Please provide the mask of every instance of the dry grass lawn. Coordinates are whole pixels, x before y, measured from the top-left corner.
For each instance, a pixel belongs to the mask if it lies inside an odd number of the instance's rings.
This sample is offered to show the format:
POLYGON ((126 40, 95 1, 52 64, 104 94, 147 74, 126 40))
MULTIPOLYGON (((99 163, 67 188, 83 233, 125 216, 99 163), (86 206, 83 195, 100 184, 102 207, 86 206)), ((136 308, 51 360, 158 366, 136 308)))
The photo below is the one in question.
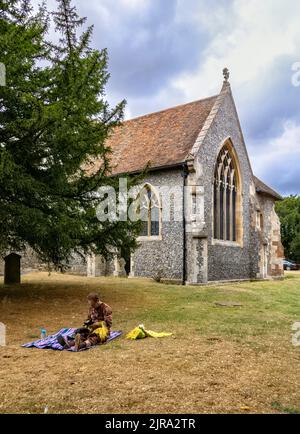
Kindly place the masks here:
POLYGON ((7 347, 0 347, 0 413, 43 413, 46 404, 50 413, 243 413, 295 413, 300 412, 300 348, 291 344, 292 324, 300 319, 300 272, 290 272, 284 281, 268 282, 250 282, 202 287, 186 287, 161 284, 148 280, 101 278, 92 279, 65 275, 41 273, 24 276, 22 286, 6 287, 0 281, 0 320, 7 325, 7 347), (172 331, 174 336, 157 340, 150 338, 138 341, 129 341, 122 337, 111 343, 87 352, 75 353, 20 348, 21 344, 39 337, 41 326, 50 334, 63 327, 80 326, 86 315, 86 294, 95 290, 100 292, 102 299, 114 308, 114 329, 128 331, 140 323, 156 331, 172 331), (216 302, 242 304, 235 307, 215 305, 216 302))

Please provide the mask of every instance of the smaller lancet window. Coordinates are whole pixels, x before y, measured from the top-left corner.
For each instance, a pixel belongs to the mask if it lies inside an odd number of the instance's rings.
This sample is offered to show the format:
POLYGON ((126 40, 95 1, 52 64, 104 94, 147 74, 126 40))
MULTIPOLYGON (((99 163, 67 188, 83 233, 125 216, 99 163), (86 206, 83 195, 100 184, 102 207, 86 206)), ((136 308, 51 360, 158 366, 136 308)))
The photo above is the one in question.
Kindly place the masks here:
POLYGON ((156 194, 150 186, 146 185, 141 191, 139 195, 139 203, 140 217, 142 221, 142 227, 140 235, 145 237, 160 236, 160 212, 159 199, 156 194))

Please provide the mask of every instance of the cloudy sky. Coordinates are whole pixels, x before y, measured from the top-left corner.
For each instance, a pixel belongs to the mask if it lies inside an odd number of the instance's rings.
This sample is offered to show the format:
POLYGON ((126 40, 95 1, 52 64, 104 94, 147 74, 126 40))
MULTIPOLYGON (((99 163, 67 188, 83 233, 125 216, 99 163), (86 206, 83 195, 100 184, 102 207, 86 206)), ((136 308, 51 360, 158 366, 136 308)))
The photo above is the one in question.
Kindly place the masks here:
MULTIPOLYGON (((73 0, 80 14, 88 17, 88 24, 94 24, 93 46, 100 48, 108 47, 110 60, 109 69, 112 75, 106 92, 112 104, 124 98, 128 101, 126 118, 133 117, 219 93, 222 83, 222 68, 227 65, 231 73, 230 80, 251 160, 255 174, 283 194, 300 194, 300 72, 300 11, 300 0, 99 0, 73 0)), ((51 0, 46 2, 51 7, 56 1, 51 0)))

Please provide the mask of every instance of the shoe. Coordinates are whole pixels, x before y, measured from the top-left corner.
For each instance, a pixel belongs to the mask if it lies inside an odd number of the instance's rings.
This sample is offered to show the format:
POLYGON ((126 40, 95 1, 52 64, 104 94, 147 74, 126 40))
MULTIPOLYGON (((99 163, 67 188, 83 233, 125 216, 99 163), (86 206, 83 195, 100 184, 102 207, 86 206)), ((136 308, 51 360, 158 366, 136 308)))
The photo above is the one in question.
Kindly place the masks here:
POLYGON ((76 352, 79 351, 80 346, 81 342, 81 336, 80 334, 76 334, 75 339, 75 350, 76 352))
POLYGON ((70 345, 67 339, 67 338, 62 335, 61 335, 59 336, 58 336, 57 340, 60 345, 65 348, 66 347, 70 347, 70 345))

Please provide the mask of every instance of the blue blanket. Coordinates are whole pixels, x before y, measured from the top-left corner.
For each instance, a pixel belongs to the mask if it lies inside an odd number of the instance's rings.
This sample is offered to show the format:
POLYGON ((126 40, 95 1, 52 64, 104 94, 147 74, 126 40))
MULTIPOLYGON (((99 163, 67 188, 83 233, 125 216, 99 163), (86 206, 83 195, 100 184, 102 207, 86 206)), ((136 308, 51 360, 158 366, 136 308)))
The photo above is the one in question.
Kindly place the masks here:
MULTIPOLYGON (((75 328, 64 328, 57 332, 57 333, 42 339, 22 345, 22 347, 31 348, 33 347, 41 349, 49 349, 61 351, 65 349, 59 344, 57 340, 58 336, 62 335, 67 338, 68 337, 74 336, 75 328)), ((106 343, 107 343, 114 339, 118 337, 122 334, 122 331, 111 331, 110 336, 106 343)), ((68 351, 75 351, 74 347, 66 349, 68 351)), ((94 348, 96 347, 91 347, 94 348)))

